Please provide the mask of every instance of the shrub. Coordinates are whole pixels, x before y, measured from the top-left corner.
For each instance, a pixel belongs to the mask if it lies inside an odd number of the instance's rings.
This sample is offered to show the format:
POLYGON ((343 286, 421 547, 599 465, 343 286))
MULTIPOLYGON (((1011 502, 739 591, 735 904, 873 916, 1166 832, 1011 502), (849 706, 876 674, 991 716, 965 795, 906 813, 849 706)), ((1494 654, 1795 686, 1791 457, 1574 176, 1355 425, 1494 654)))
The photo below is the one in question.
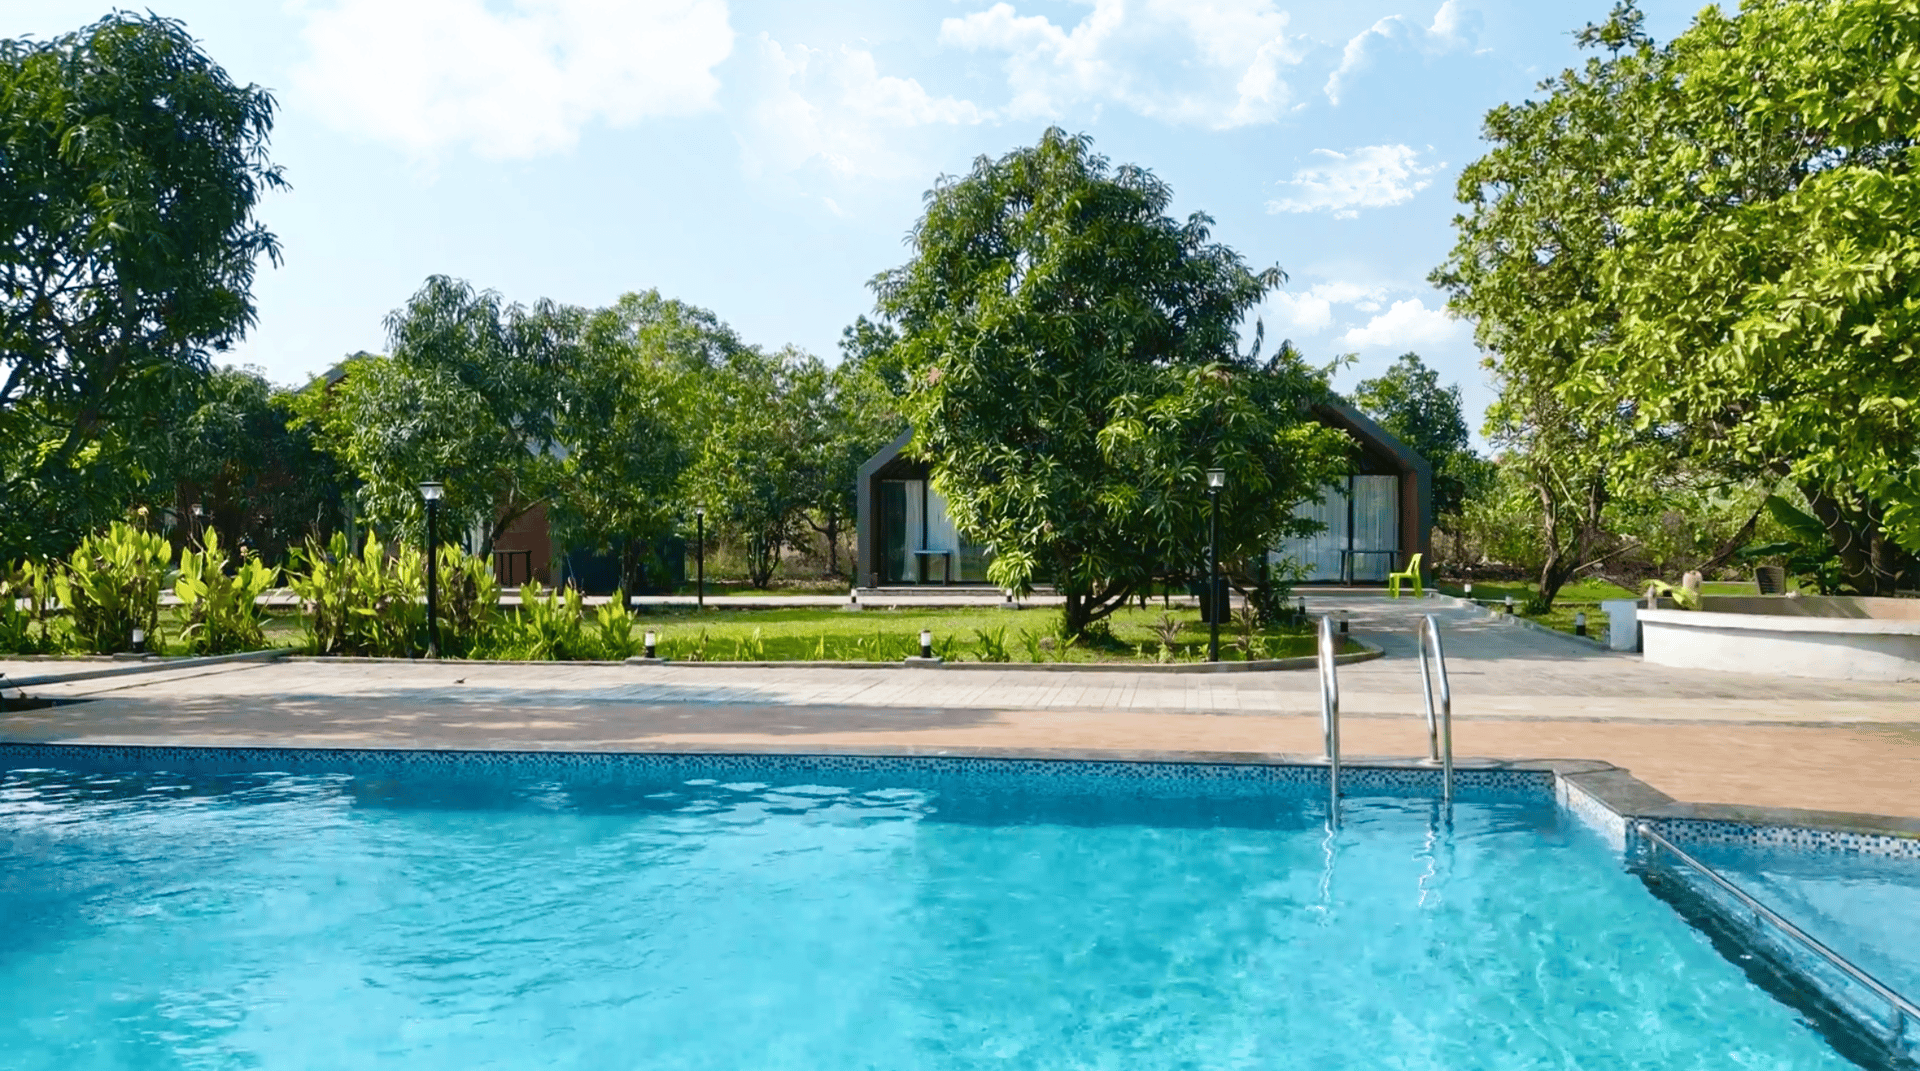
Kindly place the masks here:
POLYGON ((500 590, 490 560, 478 555, 469 555, 456 545, 448 544, 439 549, 437 602, 436 610, 440 654, 447 657, 468 657, 485 644, 500 618, 500 590))
POLYGON ((975 630, 978 641, 980 661, 988 663, 1006 663, 1012 660, 1006 644, 1007 626, 1001 625, 991 629, 975 630))
POLYGON ((172 557, 167 543, 159 535, 142 531, 124 522, 115 522, 106 532, 85 537, 53 580, 55 595, 71 616, 74 641, 82 650, 100 655, 130 650, 134 629, 157 641, 158 596, 172 557))
POLYGON ((54 570, 44 563, 26 561, 0 575, 0 654, 43 654, 56 651, 59 645, 49 630, 54 600, 54 570))
POLYGON ((588 635, 588 657, 609 661, 621 661, 641 654, 644 649, 643 637, 635 635, 636 622, 622 590, 616 589, 608 602, 597 608, 589 624, 588 635))
POLYGON ((419 651, 425 631, 424 580, 421 559, 409 553, 390 558, 371 533, 358 556, 350 552, 344 535, 335 534, 324 547, 309 539, 303 554, 308 569, 291 577, 291 585, 307 608, 311 648, 316 654, 409 657, 419 651))
POLYGON ((173 591, 182 602, 178 615, 181 626, 179 637, 188 652, 203 655, 221 654, 265 648, 266 643, 262 628, 264 611, 255 600, 272 586, 278 573, 250 553, 242 555, 237 571, 228 575, 217 533, 209 530, 204 550, 197 552, 189 549, 182 552, 173 591))

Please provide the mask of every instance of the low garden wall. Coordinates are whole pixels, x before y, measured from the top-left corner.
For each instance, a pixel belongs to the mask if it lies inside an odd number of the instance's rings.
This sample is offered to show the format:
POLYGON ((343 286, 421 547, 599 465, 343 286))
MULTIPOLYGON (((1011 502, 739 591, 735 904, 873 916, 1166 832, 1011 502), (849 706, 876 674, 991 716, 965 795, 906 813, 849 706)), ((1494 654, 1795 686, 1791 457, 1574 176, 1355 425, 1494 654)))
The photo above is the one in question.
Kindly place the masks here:
POLYGON ((1686 668, 1847 680, 1920 681, 1920 599, 1809 597, 1728 597, 1703 599, 1703 610, 1638 609, 1636 614, 1644 658, 1649 663, 1686 668))

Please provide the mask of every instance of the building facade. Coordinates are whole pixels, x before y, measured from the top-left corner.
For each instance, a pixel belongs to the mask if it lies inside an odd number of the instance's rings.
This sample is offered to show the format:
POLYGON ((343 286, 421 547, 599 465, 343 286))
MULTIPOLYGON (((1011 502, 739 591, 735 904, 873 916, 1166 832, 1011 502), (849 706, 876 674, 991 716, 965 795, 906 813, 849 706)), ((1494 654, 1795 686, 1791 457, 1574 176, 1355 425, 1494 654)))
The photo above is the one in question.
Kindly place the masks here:
MULTIPOLYGON (((1426 461, 1357 410, 1339 401, 1314 406, 1315 419, 1346 434, 1356 445, 1351 473, 1323 491, 1320 501, 1303 503, 1299 514, 1321 522, 1324 530, 1313 536, 1283 541, 1269 553, 1275 561, 1289 557, 1306 568, 1306 583, 1383 583, 1390 572, 1403 569, 1415 554, 1427 553, 1433 520, 1431 470, 1426 461)), ((911 431, 902 434, 862 466, 857 477, 856 583, 866 587, 987 583, 988 550, 964 540, 951 521, 943 497, 930 485, 928 464, 910 456, 911 431)))

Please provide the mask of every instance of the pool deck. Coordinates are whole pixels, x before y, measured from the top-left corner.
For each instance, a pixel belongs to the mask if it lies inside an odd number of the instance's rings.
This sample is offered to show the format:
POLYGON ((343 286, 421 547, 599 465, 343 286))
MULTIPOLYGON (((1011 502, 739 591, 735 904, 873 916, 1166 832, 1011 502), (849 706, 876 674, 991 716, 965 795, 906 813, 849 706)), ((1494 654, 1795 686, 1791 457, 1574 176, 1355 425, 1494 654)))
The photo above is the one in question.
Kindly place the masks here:
MULTIPOLYGON (((531 750, 740 749, 1061 752, 1172 756, 1197 752, 1313 756, 1321 751, 1317 677, 1311 671, 1182 675, 1027 670, 340 662, 240 662, 30 688, 36 697, 90 701, 0 715, 0 742, 152 745, 531 750)), ((1456 755, 1500 759, 1595 759, 1613 763, 1679 801, 1920 818, 1920 683, 1843 682, 1667 669, 1437 603, 1342 594, 1309 598, 1313 609, 1347 609, 1356 635, 1385 648, 1387 657, 1341 669, 1343 743, 1348 757, 1424 755, 1426 738, 1411 628, 1418 612, 1431 612, 1443 624, 1454 695, 1456 755)), ((0 672, 19 679, 58 671, 49 662, 0 662, 0 672)))

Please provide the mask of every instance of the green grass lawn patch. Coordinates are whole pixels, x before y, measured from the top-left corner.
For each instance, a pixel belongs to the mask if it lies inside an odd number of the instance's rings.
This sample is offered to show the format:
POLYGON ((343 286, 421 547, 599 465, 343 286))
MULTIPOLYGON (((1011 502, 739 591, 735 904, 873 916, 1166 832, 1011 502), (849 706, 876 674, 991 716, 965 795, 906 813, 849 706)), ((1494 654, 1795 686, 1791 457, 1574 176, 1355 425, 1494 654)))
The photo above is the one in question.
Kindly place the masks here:
MULTIPOLYGON (((1045 609, 1009 610, 981 607, 872 609, 855 612, 837 609, 710 610, 702 612, 678 607, 641 614, 640 628, 658 631, 660 656, 681 661, 897 661, 918 653, 918 632, 931 630, 936 654, 950 661, 1017 662, 1191 662, 1205 659, 1209 632, 1196 610, 1126 609, 1107 619, 1105 632, 1066 643, 1057 633, 1059 613, 1045 609)), ((1300 627, 1249 631, 1236 625, 1221 625, 1221 661, 1312 655, 1315 641, 1311 631, 1300 627)))

